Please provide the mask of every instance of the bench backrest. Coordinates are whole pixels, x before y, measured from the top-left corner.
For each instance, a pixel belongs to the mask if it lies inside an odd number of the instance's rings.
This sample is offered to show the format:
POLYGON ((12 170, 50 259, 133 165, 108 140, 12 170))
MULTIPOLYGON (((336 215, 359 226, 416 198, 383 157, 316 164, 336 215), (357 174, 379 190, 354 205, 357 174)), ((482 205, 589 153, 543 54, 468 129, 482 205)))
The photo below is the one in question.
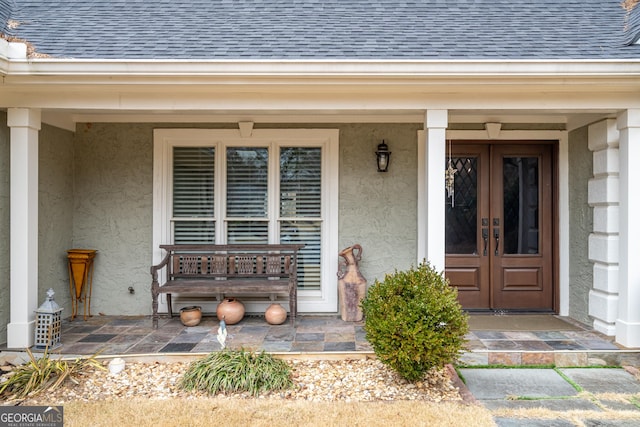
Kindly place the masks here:
POLYGON ((297 266, 297 251, 305 245, 258 245, 254 244, 240 245, 200 245, 159 245, 162 249, 166 250, 170 258, 168 264, 168 276, 169 280, 196 278, 200 279, 213 278, 270 278, 295 277, 297 266))

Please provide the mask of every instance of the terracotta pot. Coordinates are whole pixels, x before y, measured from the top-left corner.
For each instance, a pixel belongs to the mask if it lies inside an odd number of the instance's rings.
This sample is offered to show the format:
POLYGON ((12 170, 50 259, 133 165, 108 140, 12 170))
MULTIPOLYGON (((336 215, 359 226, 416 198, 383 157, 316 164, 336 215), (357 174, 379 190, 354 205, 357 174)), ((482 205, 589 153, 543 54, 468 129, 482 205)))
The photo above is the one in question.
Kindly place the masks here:
POLYGON ((279 304, 274 303, 267 308, 265 312, 265 318, 268 323, 274 325, 278 325, 283 324, 287 317, 287 313, 285 309, 279 304))
POLYGON ((183 324, 184 325, 189 327, 198 325, 200 323, 202 314, 201 307, 197 306, 190 306, 181 308, 180 313, 180 319, 183 324))
POLYGON ((226 325, 232 325, 238 323, 244 317, 245 311, 245 307, 240 301, 235 298, 225 298, 218 306, 216 312, 218 320, 222 320, 224 318, 226 325))

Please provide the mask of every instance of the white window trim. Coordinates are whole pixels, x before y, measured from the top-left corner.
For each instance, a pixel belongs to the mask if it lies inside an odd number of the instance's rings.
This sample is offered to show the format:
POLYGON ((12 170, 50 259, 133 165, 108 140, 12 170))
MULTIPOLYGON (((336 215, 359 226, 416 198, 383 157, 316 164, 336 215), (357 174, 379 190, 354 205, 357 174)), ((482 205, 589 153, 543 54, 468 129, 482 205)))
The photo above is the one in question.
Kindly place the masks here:
MULTIPOLYGON (((171 204, 170 205, 171 187, 172 147, 182 145, 216 145, 218 151, 224 142, 224 146, 273 146, 276 140, 279 146, 322 146, 322 212, 323 224, 321 270, 321 291, 298 290, 298 311, 304 313, 336 313, 338 308, 337 284, 336 273, 338 269, 338 223, 339 131, 335 129, 253 129, 250 135, 242 137, 239 130, 225 129, 184 129, 154 129, 153 212, 152 262, 156 264, 161 261, 164 254, 159 245, 169 242, 170 234, 171 204)), ((245 304, 248 312, 264 312, 269 302, 245 304)), ((216 165, 216 194, 220 194, 220 187, 223 179, 224 165, 216 165)), ((224 207, 218 198, 216 204, 216 219, 224 219, 224 207)), ((268 184, 275 186, 279 182, 272 166, 268 184)), ((223 235, 222 225, 224 221, 216 221, 216 239, 223 235)), ((166 310, 166 301, 163 294, 160 299, 160 310, 166 310)), ((277 202, 273 200, 270 204, 270 210, 277 209, 277 202)), ((206 311, 215 311, 215 307, 202 307, 206 311)))

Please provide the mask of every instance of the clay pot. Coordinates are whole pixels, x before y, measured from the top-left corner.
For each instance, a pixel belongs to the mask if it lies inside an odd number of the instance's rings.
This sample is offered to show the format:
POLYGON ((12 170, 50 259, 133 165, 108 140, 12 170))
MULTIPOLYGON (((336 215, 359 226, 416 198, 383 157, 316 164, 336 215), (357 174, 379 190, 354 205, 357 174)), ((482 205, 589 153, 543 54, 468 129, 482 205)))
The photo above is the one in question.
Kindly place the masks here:
POLYGON ((287 313, 285 309, 279 304, 274 303, 267 308, 265 312, 265 318, 268 323, 274 325, 278 325, 283 324, 287 317, 287 313))
POLYGON ((201 307, 197 306, 191 306, 187 307, 180 308, 180 319, 183 324, 184 325, 189 327, 198 325, 200 323, 202 314, 201 307))
POLYGON ((344 259, 339 261, 338 282, 338 290, 341 316, 343 321, 362 321, 363 315, 361 304, 366 294, 366 280, 361 274, 357 263, 361 260, 362 248, 358 243, 343 250, 338 254, 344 259))
POLYGON ((216 312, 218 320, 222 320, 224 318, 226 325, 232 325, 238 323, 244 317, 245 311, 245 307, 240 301, 235 298, 225 298, 218 306, 216 312))

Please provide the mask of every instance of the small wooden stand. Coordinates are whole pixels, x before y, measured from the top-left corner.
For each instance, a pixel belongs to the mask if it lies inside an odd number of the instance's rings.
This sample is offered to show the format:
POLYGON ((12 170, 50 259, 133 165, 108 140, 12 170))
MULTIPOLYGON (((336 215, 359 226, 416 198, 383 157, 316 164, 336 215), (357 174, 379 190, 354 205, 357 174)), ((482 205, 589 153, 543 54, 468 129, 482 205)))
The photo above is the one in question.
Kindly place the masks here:
POLYGON ((98 250, 82 249, 73 249, 67 251, 68 255, 68 262, 72 308, 71 321, 75 318, 78 313, 78 302, 83 302, 84 308, 84 320, 91 316, 90 309, 90 303, 92 290, 93 272, 93 260, 98 250))

